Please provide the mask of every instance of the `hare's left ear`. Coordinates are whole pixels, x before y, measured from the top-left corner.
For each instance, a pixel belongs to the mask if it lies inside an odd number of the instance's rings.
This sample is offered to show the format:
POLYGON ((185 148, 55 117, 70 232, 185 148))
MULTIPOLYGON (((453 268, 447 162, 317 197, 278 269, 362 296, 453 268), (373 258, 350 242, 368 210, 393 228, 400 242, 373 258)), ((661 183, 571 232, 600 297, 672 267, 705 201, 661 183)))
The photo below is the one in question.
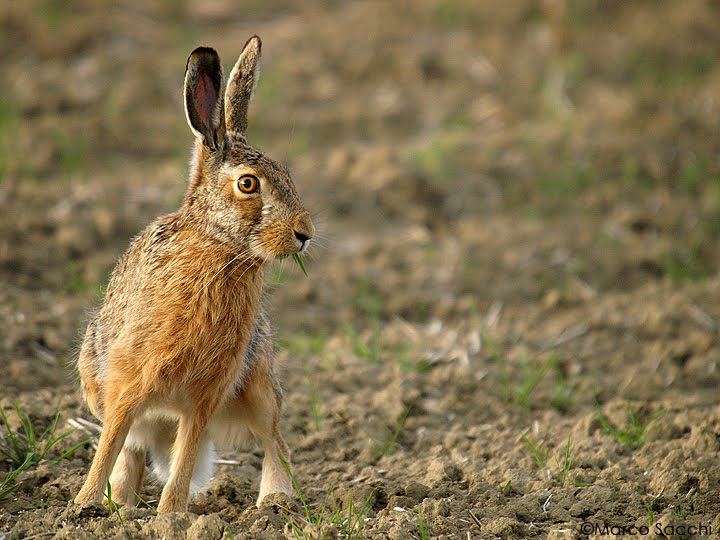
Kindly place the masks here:
POLYGON ((249 102, 259 78, 259 62, 261 54, 261 39, 255 35, 247 41, 237 62, 231 71, 225 96, 225 118, 228 131, 233 131, 244 137, 247 129, 249 102))
POLYGON ((206 146, 214 150, 218 148, 225 134, 225 121, 223 113, 223 97, 222 93, 223 81, 222 69, 219 56, 214 49, 207 47, 197 47, 188 58, 186 69, 184 89, 184 101, 187 120, 190 127, 196 136, 201 139, 206 146))

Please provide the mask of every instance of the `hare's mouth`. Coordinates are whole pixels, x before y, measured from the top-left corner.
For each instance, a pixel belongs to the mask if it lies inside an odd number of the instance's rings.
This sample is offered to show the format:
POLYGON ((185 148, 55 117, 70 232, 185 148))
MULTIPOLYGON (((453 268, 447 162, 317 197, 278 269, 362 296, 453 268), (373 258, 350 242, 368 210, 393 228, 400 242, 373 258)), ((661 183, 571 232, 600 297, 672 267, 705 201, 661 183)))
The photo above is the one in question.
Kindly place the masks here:
POLYGON ((256 246, 253 250, 257 256, 265 260, 282 259, 306 253, 309 241, 302 242, 296 239, 289 240, 278 245, 277 243, 271 245, 263 244, 256 246))
POLYGON ((258 255, 268 259, 289 257, 290 256, 305 253, 311 241, 314 231, 311 227, 307 227, 302 223, 294 226, 286 222, 277 222, 267 227, 255 237, 253 243, 253 249, 258 255))

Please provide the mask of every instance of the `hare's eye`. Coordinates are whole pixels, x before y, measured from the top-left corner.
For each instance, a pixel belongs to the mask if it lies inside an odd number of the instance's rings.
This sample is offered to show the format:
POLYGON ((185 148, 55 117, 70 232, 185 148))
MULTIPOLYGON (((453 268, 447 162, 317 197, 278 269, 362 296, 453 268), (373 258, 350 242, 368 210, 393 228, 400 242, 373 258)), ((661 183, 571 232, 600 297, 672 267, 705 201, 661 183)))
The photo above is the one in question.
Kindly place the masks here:
POLYGON ((244 175, 238 179, 236 183, 236 186, 239 191, 246 194, 250 194, 256 192, 259 187, 259 182, 257 178, 253 175, 244 175))

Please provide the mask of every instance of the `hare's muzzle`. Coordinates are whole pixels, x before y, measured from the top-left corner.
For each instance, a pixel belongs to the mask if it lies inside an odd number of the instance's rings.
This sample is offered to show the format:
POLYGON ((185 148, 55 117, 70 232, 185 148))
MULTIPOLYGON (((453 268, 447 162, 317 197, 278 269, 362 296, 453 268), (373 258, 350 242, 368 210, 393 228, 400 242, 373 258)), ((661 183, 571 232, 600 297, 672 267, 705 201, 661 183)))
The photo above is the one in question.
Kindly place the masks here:
POLYGON ((312 221, 308 212, 304 212, 296 217, 293 223, 293 230, 296 241, 296 245, 299 252, 302 252, 307 246, 315 231, 312 221))

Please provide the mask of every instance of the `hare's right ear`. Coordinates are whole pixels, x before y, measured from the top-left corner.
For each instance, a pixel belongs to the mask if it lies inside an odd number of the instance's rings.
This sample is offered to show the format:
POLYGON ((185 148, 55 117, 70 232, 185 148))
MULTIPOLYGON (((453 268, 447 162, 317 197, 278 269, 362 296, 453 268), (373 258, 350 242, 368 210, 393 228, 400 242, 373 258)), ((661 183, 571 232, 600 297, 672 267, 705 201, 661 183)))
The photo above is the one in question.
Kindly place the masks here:
POLYGON ((190 55, 187 62, 184 87, 184 101, 187 120, 190 127, 196 136, 202 140, 205 145, 212 149, 217 149, 220 142, 225 134, 225 121, 223 111, 223 78, 220 58, 214 49, 207 47, 198 47, 190 55))
POLYGON ((228 131, 232 131, 244 138, 248 125, 248 113, 249 103, 259 78, 259 63, 261 55, 261 39, 255 34, 246 43, 238 59, 229 76, 225 99, 225 114, 228 131))

